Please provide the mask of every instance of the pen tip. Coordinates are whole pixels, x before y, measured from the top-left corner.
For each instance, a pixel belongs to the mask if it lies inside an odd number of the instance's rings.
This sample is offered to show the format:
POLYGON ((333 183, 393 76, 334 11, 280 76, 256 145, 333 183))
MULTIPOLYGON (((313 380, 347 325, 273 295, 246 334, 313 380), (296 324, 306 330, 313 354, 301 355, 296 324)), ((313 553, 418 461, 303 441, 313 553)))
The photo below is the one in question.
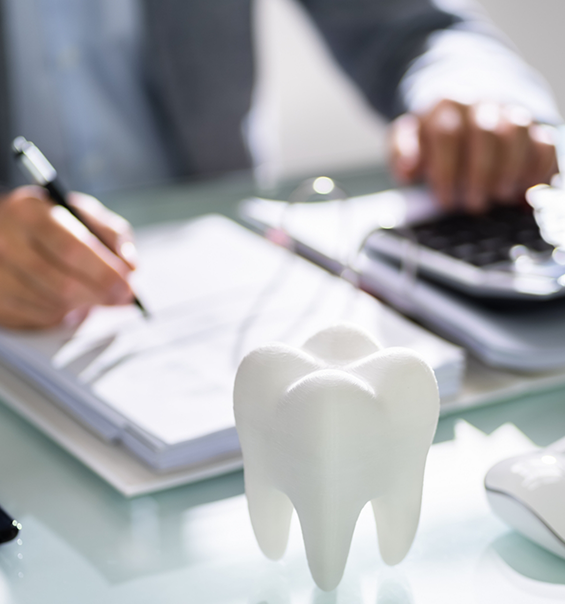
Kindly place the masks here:
POLYGON ((142 314, 145 319, 149 319, 151 318, 151 314, 149 312, 136 296, 133 301, 136 306, 138 307, 142 314))

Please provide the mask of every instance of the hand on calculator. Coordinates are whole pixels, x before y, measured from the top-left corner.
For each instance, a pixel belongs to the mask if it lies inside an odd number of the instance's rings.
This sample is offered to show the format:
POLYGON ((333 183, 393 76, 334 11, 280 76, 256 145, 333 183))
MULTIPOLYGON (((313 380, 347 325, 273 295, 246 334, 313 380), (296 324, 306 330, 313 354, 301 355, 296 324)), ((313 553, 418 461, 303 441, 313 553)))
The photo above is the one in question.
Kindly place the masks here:
POLYGON ((400 182, 405 184, 426 180, 445 209, 461 209, 474 213, 480 213, 488 209, 492 201, 507 204, 523 200, 523 194, 528 187, 541 183, 546 183, 557 170, 554 142, 550 127, 533 122, 528 112, 520 107, 486 102, 467 105, 444 99, 425 114, 405 114, 396 119, 391 128, 391 163, 393 172, 400 182))

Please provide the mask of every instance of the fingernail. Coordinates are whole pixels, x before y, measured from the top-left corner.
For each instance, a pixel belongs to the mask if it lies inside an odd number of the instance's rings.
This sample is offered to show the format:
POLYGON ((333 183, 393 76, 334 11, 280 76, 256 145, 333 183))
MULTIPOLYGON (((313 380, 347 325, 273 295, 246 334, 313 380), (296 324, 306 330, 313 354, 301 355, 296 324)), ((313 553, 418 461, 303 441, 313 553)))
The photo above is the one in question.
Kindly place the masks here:
POLYGON ((119 249, 120 250, 120 254, 125 261, 133 267, 137 266, 138 257, 136 249, 134 244, 130 241, 126 241, 122 243, 119 249))

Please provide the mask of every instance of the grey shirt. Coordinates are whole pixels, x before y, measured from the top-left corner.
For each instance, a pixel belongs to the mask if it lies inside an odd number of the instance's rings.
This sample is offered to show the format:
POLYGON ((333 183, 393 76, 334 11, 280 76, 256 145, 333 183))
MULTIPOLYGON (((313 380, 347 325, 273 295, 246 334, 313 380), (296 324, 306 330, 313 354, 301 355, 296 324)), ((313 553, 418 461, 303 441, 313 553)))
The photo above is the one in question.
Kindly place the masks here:
MULTIPOLYGON (((253 79, 253 52, 251 38, 251 0, 4 0, 4 46, 7 56, 7 78, 0 77, 1 110, 9 100, 7 125, 0 118, 0 144, 4 147, 15 134, 22 134, 42 148, 71 187, 89 192, 147 183, 194 174, 210 174, 250 165, 241 132, 241 121, 250 108, 253 79)), ((299 0, 314 19, 339 63, 383 116, 391 118, 408 109, 422 109, 443 97, 455 97, 463 89, 480 98, 525 104, 537 119, 552 122, 560 119, 549 91, 535 73, 509 47, 484 16, 459 1, 457 10, 442 10, 431 0, 299 0)))

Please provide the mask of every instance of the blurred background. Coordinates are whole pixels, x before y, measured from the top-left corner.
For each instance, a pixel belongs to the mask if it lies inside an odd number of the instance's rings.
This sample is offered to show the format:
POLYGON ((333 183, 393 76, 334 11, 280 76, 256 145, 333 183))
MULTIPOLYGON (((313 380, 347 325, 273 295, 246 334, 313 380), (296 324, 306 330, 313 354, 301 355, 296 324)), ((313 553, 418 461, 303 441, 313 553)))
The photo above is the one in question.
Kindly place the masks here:
MULTIPOLYGON (((362 169, 385 161, 385 126, 372 112, 348 80, 333 63, 321 40, 302 9, 292 0, 271 0, 267 2, 256 2, 255 18, 258 25, 255 29, 258 52, 259 83, 256 90, 253 117, 250 121, 254 153, 258 160, 257 177, 261 185, 269 187, 281 179, 348 170, 362 169)), ((543 74, 554 90, 562 115, 565 115, 565 67, 563 63, 565 44, 563 35, 565 20, 565 0, 482 0, 481 4, 494 22, 510 39, 529 63, 543 74)), ((458 0, 442 0, 453 4, 458 0)))

